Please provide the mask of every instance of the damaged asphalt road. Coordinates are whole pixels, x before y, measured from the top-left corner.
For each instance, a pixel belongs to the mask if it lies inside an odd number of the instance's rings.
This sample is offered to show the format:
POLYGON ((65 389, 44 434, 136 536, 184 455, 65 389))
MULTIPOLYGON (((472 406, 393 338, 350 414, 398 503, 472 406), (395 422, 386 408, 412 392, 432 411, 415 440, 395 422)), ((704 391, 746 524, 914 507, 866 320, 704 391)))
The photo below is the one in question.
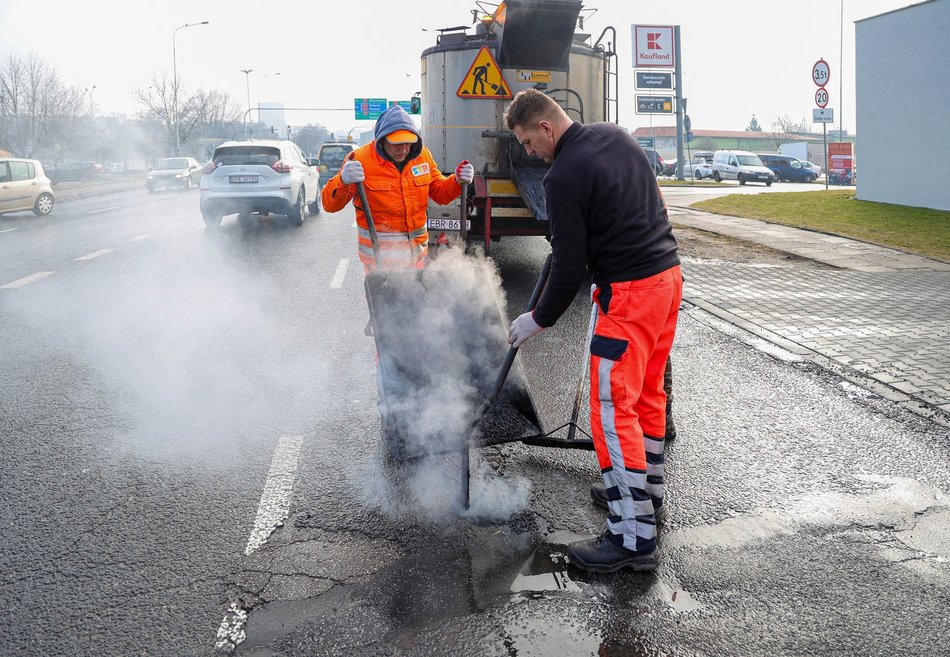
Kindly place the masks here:
MULTIPOLYGON (((363 461, 352 462, 352 445, 334 439, 354 423, 341 407, 335 423, 306 438, 290 516, 259 551, 247 558, 230 594, 249 613, 236 655, 472 655, 849 654, 939 654, 944 610, 950 599, 950 504, 945 495, 950 479, 944 432, 809 366, 777 360, 718 330, 715 318, 686 305, 674 351, 677 437, 668 447, 670 521, 660 534, 661 566, 655 573, 594 577, 567 566, 563 546, 602 529, 603 514, 589 502, 588 487, 598 474, 593 454, 513 445, 481 449, 473 506, 485 494, 495 515, 458 519, 450 503, 458 462, 447 456, 416 470, 386 468, 379 457, 375 417, 363 416, 355 435, 363 461)), ((537 405, 548 429, 567 420, 576 379, 576 351, 586 328, 586 305, 578 302, 557 328, 546 332, 520 355, 537 405)), ((543 255, 543 243, 511 240, 495 250, 511 305, 523 305, 543 255)), ((695 257, 810 267, 818 265, 699 234, 680 236, 687 258, 695 257)))

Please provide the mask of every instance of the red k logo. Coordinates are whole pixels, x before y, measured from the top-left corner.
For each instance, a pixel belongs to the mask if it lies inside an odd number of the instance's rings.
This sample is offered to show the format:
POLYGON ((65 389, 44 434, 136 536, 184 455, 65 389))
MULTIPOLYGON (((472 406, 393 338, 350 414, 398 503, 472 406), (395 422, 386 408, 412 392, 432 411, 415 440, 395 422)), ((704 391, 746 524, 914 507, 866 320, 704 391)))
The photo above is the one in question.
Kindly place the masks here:
POLYGON ((649 50, 658 49, 662 49, 662 47, 659 43, 659 39, 662 33, 647 33, 647 47, 649 50))

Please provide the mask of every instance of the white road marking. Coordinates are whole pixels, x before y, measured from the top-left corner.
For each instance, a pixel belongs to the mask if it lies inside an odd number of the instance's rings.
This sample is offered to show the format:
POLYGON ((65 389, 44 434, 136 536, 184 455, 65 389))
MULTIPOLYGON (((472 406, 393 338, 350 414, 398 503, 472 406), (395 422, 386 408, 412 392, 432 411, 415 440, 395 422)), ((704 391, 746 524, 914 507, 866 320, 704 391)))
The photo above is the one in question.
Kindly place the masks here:
POLYGON ((0 234, 1 233, 11 232, 17 230, 16 228, 9 228, 11 229, 0 230, 0 234))
POLYGON ((114 251, 114 249, 103 249, 88 254, 84 256, 75 259, 75 261, 87 261, 110 253, 114 251))
POLYGON ((132 242, 137 241, 141 241, 150 237, 151 237, 151 234, 145 234, 129 239, 128 241, 132 242))
POLYGON ((106 212, 117 209, 119 209, 118 206, 114 206, 116 207, 112 207, 91 211, 87 214, 96 214, 106 212))
POLYGON ((0 286, 0 289, 12 289, 21 287, 52 275, 56 273, 51 271, 44 271, 25 277, 4 285, 0 286))
POLYGON ((245 555, 250 555, 264 544, 275 528, 282 525, 289 512, 289 507, 299 454, 303 439, 299 436, 283 436, 279 440, 267 478, 260 502, 255 523, 245 550, 245 555))
POLYGON ((339 263, 330 285, 331 289, 336 289, 341 287, 350 261, 349 259, 342 259, 339 263))
MULTIPOLYGON (((282 525, 289 512, 290 500, 303 438, 299 436, 282 436, 279 440, 267 477, 253 528, 244 553, 248 556, 263 545, 275 528, 282 525)), ((240 604, 235 602, 230 605, 216 634, 215 649, 231 651, 246 639, 244 627, 247 619, 247 611, 241 608, 240 604)))
POLYGON ((215 644, 215 648, 221 650, 232 650, 245 640, 246 636, 244 628, 247 618, 247 612, 240 607, 239 603, 232 603, 229 608, 217 632, 215 644))

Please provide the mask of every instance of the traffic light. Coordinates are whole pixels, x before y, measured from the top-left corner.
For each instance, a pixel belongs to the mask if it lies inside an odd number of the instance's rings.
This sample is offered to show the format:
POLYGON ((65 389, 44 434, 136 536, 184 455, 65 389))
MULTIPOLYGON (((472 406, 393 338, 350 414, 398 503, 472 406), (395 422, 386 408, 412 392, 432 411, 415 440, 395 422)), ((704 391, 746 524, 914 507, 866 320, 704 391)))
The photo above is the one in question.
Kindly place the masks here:
POLYGON ((421 114, 421 97, 417 94, 412 96, 410 100, 410 114, 421 114))
POLYGON ((270 129, 271 134, 275 134, 276 132, 276 130, 274 126, 271 126, 270 129))

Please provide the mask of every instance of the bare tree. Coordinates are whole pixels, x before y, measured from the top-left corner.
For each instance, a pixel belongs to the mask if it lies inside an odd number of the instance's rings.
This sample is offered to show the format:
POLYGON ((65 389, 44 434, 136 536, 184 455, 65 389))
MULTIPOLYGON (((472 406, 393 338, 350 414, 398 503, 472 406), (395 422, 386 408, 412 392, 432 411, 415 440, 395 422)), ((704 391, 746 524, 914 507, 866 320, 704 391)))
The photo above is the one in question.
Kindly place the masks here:
POLYGON ((798 133, 806 132, 806 127, 803 120, 796 122, 787 114, 775 117, 771 123, 771 139, 775 144, 775 151, 783 144, 796 139, 798 133))
POLYGON ((321 125, 316 125, 310 124, 298 130, 293 137, 293 141, 308 155, 315 153, 318 147, 322 144, 331 140, 330 134, 326 128, 321 125))
POLYGON ((90 140, 91 95, 89 90, 64 85, 55 70, 33 53, 29 53, 25 58, 12 53, 0 66, 0 147, 25 157, 50 156, 59 159, 65 153, 76 151, 90 140))

